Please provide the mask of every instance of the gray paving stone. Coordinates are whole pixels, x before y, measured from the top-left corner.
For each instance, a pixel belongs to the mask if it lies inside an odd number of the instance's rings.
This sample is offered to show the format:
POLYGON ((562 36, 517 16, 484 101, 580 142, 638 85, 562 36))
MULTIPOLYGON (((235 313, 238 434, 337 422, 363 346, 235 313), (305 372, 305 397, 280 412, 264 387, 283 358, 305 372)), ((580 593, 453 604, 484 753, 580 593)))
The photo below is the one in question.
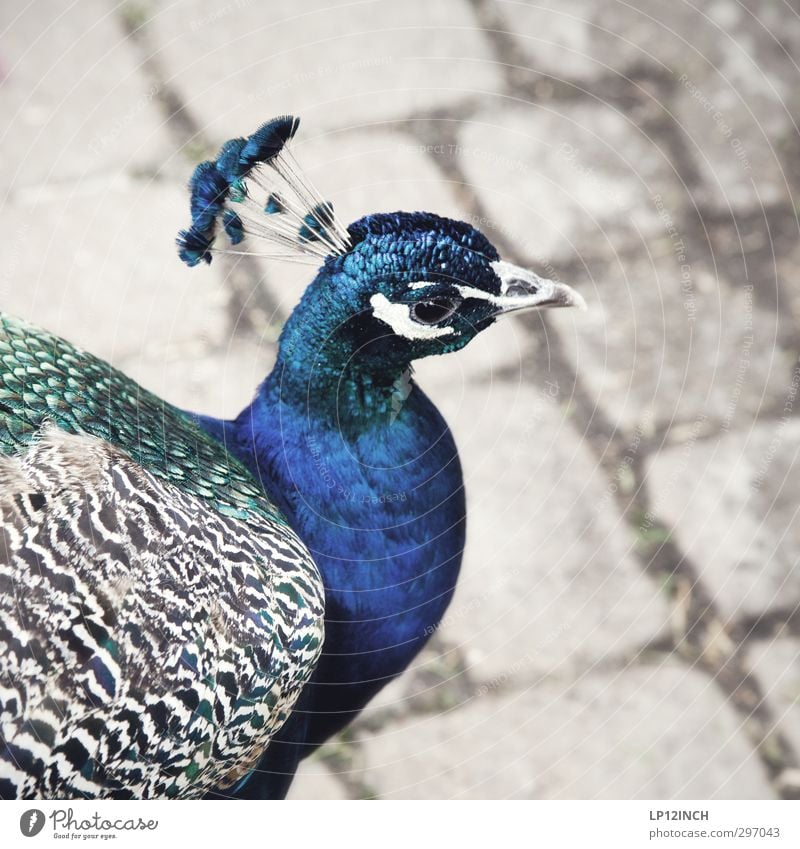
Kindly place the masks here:
MULTIPOLYGON (((692 200, 718 209, 787 200, 789 194, 778 153, 781 144, 792 130, 793 93, 788 81, 797 75, 791 59, 793 48, 800 44, 800 18, 768 0, 742 6, 732 0, 706 4, 702 9, 690 4, 666 5, 655 0, 641 0, 634 5, 613 0, 580 0, 570 3, 499 3, 499 8, 530 68, 558 79, 575 81, 591 93, 597 90, 597 79, 611 73, 619 90, 630 80, 629 94, 641 101, 631 114, 653 95, 673 115, 704 182, 692 190, 692 200), (655 73, 672 84, 672 92, 666 96, 653 89, 646 76, 655 73)), ((651 139, 657 145, 666 139, 663 135, 651 139)))
POLYGON ((68 7, 54 0, 41 0, 21 10, 19 4, 3 4, 0 14, 0 28, 5 32, 0 69, 0 109, 8 121, 0 137, 4 155, 0 164, 0 192, 24 193, 42 182, 58 183, 96 174, 113 174, 132 169, 159 167, 173 153, 154 97, 156 90, 138 70, 138 54, 126 40, 113 7, 101 0, 93 0, 68 7))
POLYGON ((486 209, 485 232, 489 237, 498 230, 513 242, 520 255, 543 265, 580 262, 587 253, 633 246, 644 249, 651 238, 664 232, 656 197, 669 209, 680 209, 688 198, 659 139, 648 138, 634 120, 610 106, 591 101, 507 106, 482 113, 463 126, 455 156, 486 209))
POLYGON ((785 734, 796 750, 800 750, 800 644, 796 638, 786 636, 768 640, 758 641, 750 646, 747 659, 761 685, 767 704, 771 707, 777 727, 785 734))
POLYGON ((121 358, 115 365, 157 395, 184 409, 225 418, 233 418, 252 400, 257 387, 272 368, 275 352, 274 346, 267 344, 259 346, 256 342, 235 337, 225 341, 222 345, 210 348, 202 337, 182 342, 166 341, 149 345, 147 351, 121 358))
POLYGON ((646 70, 678 78, 682 73, 703 82, 714 76, 725 77, 745 94, 766 91, 777 82, 778 94, 785 94, 785 77, 792 74, 791 51, 800 41, 800 21, 790 10, 767 0, 758 0, 744 6, 732 0, 718 0, 700 7, 689 4, 666 5, 656 0, 639 0, 634 4, 610 0, 572 0, 567 4, 552 1, 531 3, 498 1, 498 6, 507 27, 533 69, 563 79, 586 84, 605 74, 615 74, 624 79, 646 70))
POLYGON ((564 400, 557 385, 518 385, 497 381, 475 386, 466 379, 461 387, 445 358, 432 360, 421 383, 434 398, 454 432, 464 468, 469 520, 464 565, 457 592, 441 629, 441 637, 465 653, 471 675, 476 679, 529 680, 552 670, 578 669, 635 651, 643 643, 658 636, 667 619, 667 607, 655 584, 643 576, 631 550, 635 541, 615 508, 613 492, 558 404, 564 400))
POLYGON ((331 771, 318 759, 312 758, 301 762, 287 798, 291 800, 340 800, 348 798, 343 786, 331 771))
POLYGON ((796 485, 800 423, 788 419, 756 425, 750 430, 734 431, 717 440, 693 442, 690 432, 685 445, 663 451, 650 463, 647 478, 653 512, 673 527, 677 542, 693 561, 706 588, 710 590, 723 615, 732 618, 759 614, 772 608, 790 609, 800 604, 800 572, 797 568, 797 553, 800 542, 796 485))
POLYGON ((667 223, 665 232, 644 250, 589 260, 586 268, 575 268, 573 282, 586 296, 590 309, 574 326, 569 316, 554 315, 554 325, 567 332, 562 334, 564 350, 613 424, 631 429, 644 420, 660 423, 706 421, 723 422, 726 427, 750 426, 762 406, 781 402, 787 390, 795 357, 783 348, 776 318, 759 290, 740 281, 730 286, 690 252, 684 235, 667 223))
POLYGON ((669 662, 657 667, 631 668, 621 672, 594 672, 571 682, 545 679, 530 689, 496 697, 490 693, 476 698, 468 707, 444 715, 417 717, 363 737, 365 770, 357 775, 385 798, 636 798, 644 799, 771 798, 772 793, 761 766, 743 734, 738 718, 709 679, 685 667, 669 662))
POLYGON ((719 71, 699 80, 685 73, 678 75, 670 105, 682 137, 698 170, 701 182, 692 189, 692 199, 706 210, 740 212, 780 203, 792 203, 792 194, 783 160, 784 148, 794 131, 792 113, 793 105, 783 84, 773 77, 762 76, 761 57, 773 56, 780 50, 773 44, 771 49, 764 49, 752 56, 744 56, 737 50, 737 61, 750 65, 754 60, 760 66, 738 76, 719 71))
POLYGON ((681 93, 676 98, 674 110, 701 177, 701 183, 692 189, 692 200, 706 211, 734 213, 770 205, 792 202, 792 192, 781 156, 781 138, 789 134, 790 123, 788 115, 778 116, 778 120, 762 123, 739 103, 733 102, 740 96, 721 87, 701 96, 702 100, 695 99, 688 94, 681 93))
POLYGON ((343 2, 317 2, 301 7, 286 0, 265 4, 243 1, 220 5, 212 0, 161 5, 147 27, 167 72, 211 137, 222 140, 238 129, 243 132, 276 114, 287 112, 302 115, 309 127, 319 129, 390 120, 446 103, 475 91, 492 90, 500 85, 499 75, 467 5, 457 0, 433 4, 418 0, 400 5, 388 1, 355 5, 343 2))
POLYGON ((713 260, 721 279, 726 279, 732 286, 745 290, 752 285, 754 304, 762 309, 774 312, 774 321, 759 331, 757 342, 762 343, 774 338, 777 346, 787 353, 778 358, 796 359, 800 352, 796 321, 800 315, 800 277, 797 272, 800 262, 800 244, 797 221, 793 209, 783 204, 772 208, 752 207, 746 211, 737 209, 731 214, 711 214, 704 219, 713 245, 713 260))
POLYGON ((497 4, 507 29, 526 59, 529 68, 557 79, 586 84, 605 74, 615 74, 624 79, 632 69, 642 65, 665 73, 674 66, 704 67, 723 53, 715 42, 711 42, 713 53, 708 57, 705 50, 696 53, 691 47, 703 22, 699 14, 673 7, 668 9, 654 0, 640 0, 635 5, 619 3, 614 0, 574 0, 568 4, 554 2, 518 3, 501 1, 497 4))
POLYGON ((179 227, 185 226, 187 210, 185 191, 169 184, 119 178, 83 180, 60 187, 45 187, 0 210, 0 226, 9 236, 10 250, 0 262, 0 301, 3 311, 23 317, 113 362, 128 362, 137 358, 181 361, 190 371, 192 359, 211 346, 223 346, 227 339, 226 291, 207 269, 187 269, 178 259, 173 239, 179 227))
POLYGON ((466 218, 467 212, 457 196, 455 187, 445 182, 426 148, 405 133, 379 128, 368 130, 360 129, 316 135, 312 126, 306 121, 293 142, 293 152, 311 179, 324 195, 334 201, 337 213, 346 224, 370 213, 379 212, 426 210, 450 218, 466 218))
POLYGON ((436 635, 417 656, 402 675, 383 688, 358 717, 352 726, 353 730, 373 731, 393 722, 407 717, 414 713, 448 712, 466 703, 474 697, 476 686, 470 671, 464 667, 462 650, 459 645, 446 642, 436 635))

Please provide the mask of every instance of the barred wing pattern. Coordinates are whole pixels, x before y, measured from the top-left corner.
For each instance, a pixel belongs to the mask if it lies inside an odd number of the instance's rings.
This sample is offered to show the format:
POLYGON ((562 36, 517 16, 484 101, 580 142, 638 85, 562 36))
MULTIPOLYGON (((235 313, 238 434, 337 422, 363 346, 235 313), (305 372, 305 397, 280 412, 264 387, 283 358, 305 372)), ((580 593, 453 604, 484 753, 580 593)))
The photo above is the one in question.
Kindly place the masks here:
POLYGON ((0 798, 41 797, 191 798, 233 784, 255 764, 274 733, 282 725, 317 662, 323 638, 323 586, 311 555, 246 469, 184 415, 102 361, 49 334, 11 318, 0 316, 0 798))
POLYGON ((237 519, 220 516, 195 498, 153 477, 120 451, 95 438, 72 436, 51 427, 21 457, 0 459, 0 510, 2 517, 0 560, 0 726, 5 744, 0 751, 0 789, 5 797, 125 797, 196 796, 213 787, 230 785, 254 765, 272 735, 282 725, 316 661, 322 639, 320 593, 297 566, 305 552, 288 537, 261 533, 237 519))

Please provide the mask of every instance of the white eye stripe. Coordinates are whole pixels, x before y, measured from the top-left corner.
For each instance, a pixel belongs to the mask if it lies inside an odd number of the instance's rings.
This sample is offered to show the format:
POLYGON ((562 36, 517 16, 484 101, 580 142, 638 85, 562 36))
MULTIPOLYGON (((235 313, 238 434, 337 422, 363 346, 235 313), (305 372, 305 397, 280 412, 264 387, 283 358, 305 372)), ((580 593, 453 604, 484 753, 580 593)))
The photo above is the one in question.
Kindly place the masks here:
POLYGON ((393 303, 380 293, 375 293, 370 299, 374 316, 392 329, 395 334, 408 339, 420 340, 436 338, 448 335, 459 334, 451 327, 446 326, 442 327, 421 325, 412 318, 410 312, 411 305, 402 303, 393 303))
MULTIPOLYGON (((496 306, 501 306, 506 302, 505 293, 507 286, 507 282, 501 278, 501 295, 494 295, 486 291, 469 286, 461 285, 452 285, 456 289, 463 298, 472 298, 486 301, 496 306)), ((417 290, 436 285, 433 281, 418 281, 408 284, 408 290, 417 290)), ((512 267, 508 265, 510 264, 499 261, 491 264, 493 267, 498 266, 505 266, 512 267)))
MULTIPOLYGON (((472 298, 486 301, 496 306, 503 306, 508 300, 503 294, 499 295, 494 295, 486 291, 472 287, 463 285, 454 285, 453 288, 456 289, 463 298, 472 298)), ((420 281, 409 284, 408 290, 419 290, 436 284, 431 281, 420 281)))
POLYGON ((471 298, 485 300, 493 304, 497 304, 502 300, 502 296, 496 296, 486 291, 467 286, 456 286, 457 291, 461 294, 463 298, 471 298))

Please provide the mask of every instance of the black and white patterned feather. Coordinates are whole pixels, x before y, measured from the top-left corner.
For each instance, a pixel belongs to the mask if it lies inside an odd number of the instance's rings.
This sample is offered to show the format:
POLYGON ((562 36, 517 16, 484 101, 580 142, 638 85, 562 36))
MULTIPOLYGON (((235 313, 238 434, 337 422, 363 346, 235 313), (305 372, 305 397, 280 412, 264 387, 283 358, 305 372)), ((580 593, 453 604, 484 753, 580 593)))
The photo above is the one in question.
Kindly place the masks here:
POLYGON ((322 641, 322 589, 307 550, 287 527, 222 515, 211 504, 150 473, 119 448, 92 436, 71 434, 51 425, 43 427, 21 455, 0 458, 0 797, 198 797, 211 788, 230 786, 249 770, 286 717, 317 660, 322 641))

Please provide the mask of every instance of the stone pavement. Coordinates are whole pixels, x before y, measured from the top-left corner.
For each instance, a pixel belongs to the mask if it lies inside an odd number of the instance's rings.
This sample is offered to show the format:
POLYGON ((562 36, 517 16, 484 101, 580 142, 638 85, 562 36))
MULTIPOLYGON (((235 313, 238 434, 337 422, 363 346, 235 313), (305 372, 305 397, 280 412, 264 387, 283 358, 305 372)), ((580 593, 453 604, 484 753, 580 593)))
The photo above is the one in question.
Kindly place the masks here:
POLYGON ((471 515, 463 578, 450 612, 422 657, 346 733, 305 764, 291 794, 296 798, 797 797, 800 793, 800 464, 800 292, 798 80, 800 17, 792 2, 719 0, 703 5, 636 0, 365 2, 223 0, 35 3, 1 7, 0 106, 2 110, 0 308, 29 318, 95 351, 174 403, 222 415, 239 411, 270 364, 281 323, 301 293, 308 271, 245 259, 190 272, 177 261, 171 239, 186 220, 185 182, 194 164, 223 140, 286 110, 303 116, 296 154, 346 222, 370 211, 421 208, 470 220, 492 239, 506 258, 576 285, 585 295, 591 312, 525 316, 489 330, 459 355, 419 364, 418 378, 451 423, 462 452, 471 515))

